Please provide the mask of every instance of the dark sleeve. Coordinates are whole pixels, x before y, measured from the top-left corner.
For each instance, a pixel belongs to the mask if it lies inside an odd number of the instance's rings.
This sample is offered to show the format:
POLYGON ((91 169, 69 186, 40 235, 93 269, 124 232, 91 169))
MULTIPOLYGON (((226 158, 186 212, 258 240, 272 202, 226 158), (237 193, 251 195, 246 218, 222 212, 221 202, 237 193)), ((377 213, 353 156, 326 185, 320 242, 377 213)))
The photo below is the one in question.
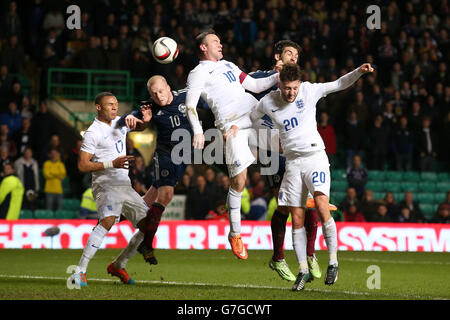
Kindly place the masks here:
POLYGON ((117 123, 120 127, 126 126, 125 122, 125 118, 130 114, 141 120, 142 120, 143 116, 142 112, 139 110, 135 110, 128 114, 128 113, 121 116, 117 123))
POLYGON ((208 105, 204 99, 200 97, 199 101, 198 102, 197 107, 201 109, 210 109, 209 105, 208 105))

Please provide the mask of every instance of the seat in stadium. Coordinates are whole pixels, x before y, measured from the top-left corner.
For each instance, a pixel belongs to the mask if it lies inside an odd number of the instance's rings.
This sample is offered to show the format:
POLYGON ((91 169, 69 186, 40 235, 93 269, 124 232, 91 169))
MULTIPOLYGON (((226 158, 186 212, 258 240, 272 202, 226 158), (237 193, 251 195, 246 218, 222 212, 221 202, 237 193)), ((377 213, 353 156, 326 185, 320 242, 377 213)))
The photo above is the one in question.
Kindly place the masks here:
POLYGON ((34 211, 34 218, 39 219, 54 219, 54 212, 51 210, 43 210, 39 209, 34 211))
POLYGON ((348 186, 348 185, 347 181, 332 181, 331 186, 331 190, 341 192, 345 192, 347 190, 348 186))
POLYGON ((450 191, 450 181, 440 181, 436 183, 436 188, 438 192, 445 192, 450 191))
POLYGON ((414 192, 419 191, 419 183, 415 182, 405 181, 401 183, 402 187, 402 189, 404 192, 411 191, 409 192, 414 192))
POLYGON ((402 184, 401 182, 393 181, 385 181, 384 184, 384 188, 385 192, 401 192, 402 190, 402 184))
POLYGON ((68 176, 62 180, 63 194, 64 197, 67 197, 71 195, 71 188, 70 183, 70 179, 68 176))
POLYGON ((366 184, 365 189, 367 190, 371 190, 374 192, 380 192, 384 191, 384 183, 381 181, 370 181, 366 184))
POLYGON ((24 209, 25 210, 21 210, 20 213, 19 219, 33 219, 33 214, 32 210, 28 210, 24 209))
POLYGON ((403 181, 416 182, 417 182, 421 181, 421 177, 419 172, 413 171, 408 171, 403 173, 403 181))
POLYGON ((384 171, 376 170, 370 170, 368 174, 368 177, 369 181, 384 181, 386 177, 386 175, 384 171))
POLYGON ((78 217, 78 211, 72 210, 56 210, 55 215, 56 219, 77 219, 78 217))
POLYGON ((336 169, 331 171, 331 175, 332 181, 337 181, 346 180, 346 170, 340 169, 336 169))
POLYGON ((394 192, 394 198, 396 202, 400 202, 400 201, 404 200, 405 196, 405 193, 403 192, 394 192))
POLYGON ((73 198, 69 198, 67 199, 63 199, 62 209, 65 210, 79 210, 80 208, 81 201, 77 199, 73 198))
POLYGON ((386 171, 385 176, 385 180, 392 181, 403 181, 403 172, 393 171, 386 171))
POLYGON ((436 181, 438 180, 438 176, 437 173, 433 172, 422 172, 420 176, 422 181, 436 181))
POLYGON ((384 192, 373 192, 374 198, 377 202, 378 201, 384 198, 385 194, 384 192))
POLYGON ((425 203, 419 203, 419 207, 426 218, 429 219, 434 216, 435 212, 434 210, 434 206, 433 204, 425 203))
POLYGON ((331 202, 335 204, 335 205, 339 205, 339 204, 344 198, 346 196, 346 192, 332 192, 331 195, 331 202))
POLYGON ((441 181, 448 181, 450 180, 450 176, 448 172, 439 172, 438 175, 438 180, 441 181))
POLYGON ((428 181, 424 181, 420 183, 419 184, 419 191, 427 193, 431 192, 435 192, 436 190, 436 183, 434 182, 428 181))
POLYGON ((434 202, 437 204, 443 203, 446 199, 446 193, 444 192, 438 192, 434 193, 434 202))
POLYGON ((415 194, 414 195, 414 200, 420 203, 426 203, 433 204, 435 196, 434 193, 424 193, 420 192, 415 194))

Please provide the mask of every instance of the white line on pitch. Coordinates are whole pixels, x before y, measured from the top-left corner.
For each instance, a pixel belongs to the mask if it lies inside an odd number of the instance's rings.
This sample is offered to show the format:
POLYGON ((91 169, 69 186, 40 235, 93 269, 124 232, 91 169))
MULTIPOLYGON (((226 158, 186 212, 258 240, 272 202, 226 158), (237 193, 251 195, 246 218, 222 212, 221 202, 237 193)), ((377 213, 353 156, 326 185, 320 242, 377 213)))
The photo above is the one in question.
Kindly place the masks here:
MULTIPOLYGON (((240 284, 232 285, 209 283, 183 282, 148 280, 135 280, 136 283, 151 284, 181 285, 192 286, 211 286, 231 288, 271 289, 284 290, 291 290, 290 288, 269 286, 245 285, 240 284)), ((400 297, 410 299, 425 299, 448 300, 448 298, 429 296, 412 295, 394 294, 390 294, 384 293, 374 294, 367 292, 350 291, 344 290, 345 291, 318 289, 304 288, 305 291, 328 293, 340 293, 352 295, 369 296, 377 296, 381 297, 385 296, 392 297, 400 297)), ((24 275, 8 275, 0 274, 0 278, 34 279, 55 280, 66 280, 69 278, 59 277, 40 276, 24 275)), ((118 280, 90 278, 89 281, 106 282, 118 282, 118 280)))

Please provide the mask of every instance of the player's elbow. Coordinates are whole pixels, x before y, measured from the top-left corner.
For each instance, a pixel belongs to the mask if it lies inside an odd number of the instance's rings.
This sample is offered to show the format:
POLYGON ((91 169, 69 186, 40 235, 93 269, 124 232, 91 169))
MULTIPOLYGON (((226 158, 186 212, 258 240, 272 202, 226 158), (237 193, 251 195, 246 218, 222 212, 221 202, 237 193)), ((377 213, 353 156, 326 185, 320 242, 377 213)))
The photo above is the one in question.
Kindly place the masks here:
POLYGON ((86 164, 82 161, 79 161, 78 164, 78 168, 79 172, 83 173, 87 173, 88 171, 86 164))

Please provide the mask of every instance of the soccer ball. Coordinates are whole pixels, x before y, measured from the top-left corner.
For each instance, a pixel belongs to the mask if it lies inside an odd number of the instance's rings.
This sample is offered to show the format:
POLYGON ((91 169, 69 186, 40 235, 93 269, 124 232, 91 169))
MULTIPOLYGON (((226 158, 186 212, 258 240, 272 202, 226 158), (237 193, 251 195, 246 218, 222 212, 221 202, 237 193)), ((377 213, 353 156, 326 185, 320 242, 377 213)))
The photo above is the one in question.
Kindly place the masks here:
POLYGON ((179 52, 176 41, 171 38, 167 37, 161 37, 155 41, 152 48, 152 52, 154 59, 158 62, 162 64, 166 64, 170 63, 177 58, 179 52))

